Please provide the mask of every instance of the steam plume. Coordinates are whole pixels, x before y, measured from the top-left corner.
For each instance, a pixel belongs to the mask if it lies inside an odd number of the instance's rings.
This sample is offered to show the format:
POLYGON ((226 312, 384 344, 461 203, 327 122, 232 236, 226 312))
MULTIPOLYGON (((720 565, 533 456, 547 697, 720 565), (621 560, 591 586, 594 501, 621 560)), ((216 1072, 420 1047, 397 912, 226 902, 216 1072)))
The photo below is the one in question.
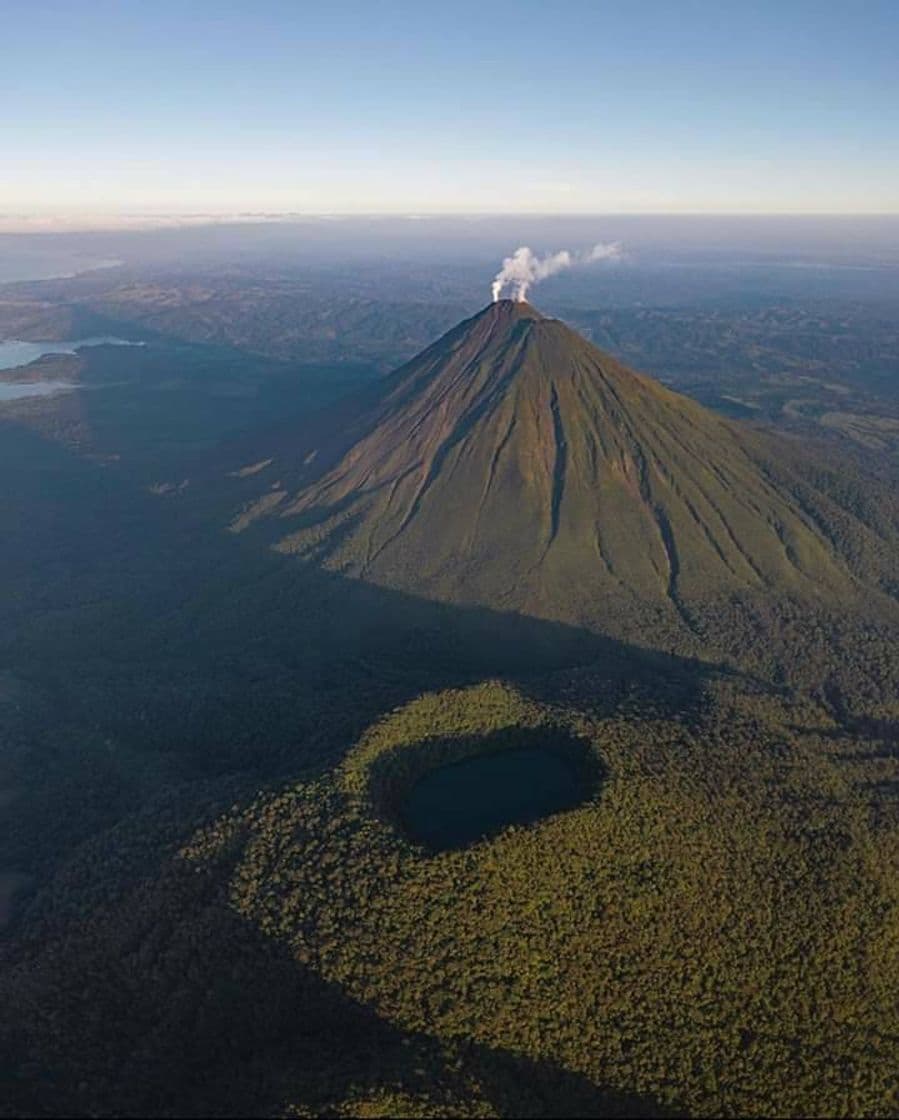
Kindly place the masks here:
POLYGON ((567 269, 596 262, 618 260, 622 255, 620 244, 616 243, 599 243, 586 252, 574 254, 566 249, 540 258, 525 246, 519 247, 511 256, 506 257, 492 284, 492 297, 494 302, 498 301, 507 287, 511 287, 514 300, 525 301, 529 288, 541 280, 567 269))
POLYGON ((583 256, 581 263, 592 263, 602 261, 617 261, 622 259, 623 254, 620 242, 612 242, 608 243, 598 243, 583 256))
POLYGON ((513 255, 504 259, 503 264, 492 285, 493 302, 498 300, 505 287, 512 286, 515 300, 524 301, 529 287, 540 280, 571 267, 574 261, 567 249, 542 258, 537 257, 529 247, 518 247, 513 255))

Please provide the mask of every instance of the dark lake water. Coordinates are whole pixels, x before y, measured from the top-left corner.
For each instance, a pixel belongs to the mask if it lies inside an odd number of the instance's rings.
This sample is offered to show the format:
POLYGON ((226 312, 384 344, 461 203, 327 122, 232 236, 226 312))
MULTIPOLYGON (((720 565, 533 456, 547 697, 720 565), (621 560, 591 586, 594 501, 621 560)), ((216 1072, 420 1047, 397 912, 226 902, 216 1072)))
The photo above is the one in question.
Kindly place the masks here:
POLYGON ((586 797, 583 778, 574 763, 549 747, 535 745, 481 754, 429 771, 411 789, 402 808, 403 823, 412 838, 435 851, 461 847, 498 832, 512 824, 523 825, 576 805, 586 797))

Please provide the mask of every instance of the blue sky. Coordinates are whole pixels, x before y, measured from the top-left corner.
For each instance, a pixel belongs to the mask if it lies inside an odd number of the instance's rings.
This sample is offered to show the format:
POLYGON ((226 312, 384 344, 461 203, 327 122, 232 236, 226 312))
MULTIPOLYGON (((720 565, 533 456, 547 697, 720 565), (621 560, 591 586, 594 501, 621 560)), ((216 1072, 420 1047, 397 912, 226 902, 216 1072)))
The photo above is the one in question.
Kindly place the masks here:
POLYGON ((0 78, 0 213, 167 211, 436 212, 899 212, 899 0, 670 1, 511 3, 279 2, 87 0, 3 0, 0 78))

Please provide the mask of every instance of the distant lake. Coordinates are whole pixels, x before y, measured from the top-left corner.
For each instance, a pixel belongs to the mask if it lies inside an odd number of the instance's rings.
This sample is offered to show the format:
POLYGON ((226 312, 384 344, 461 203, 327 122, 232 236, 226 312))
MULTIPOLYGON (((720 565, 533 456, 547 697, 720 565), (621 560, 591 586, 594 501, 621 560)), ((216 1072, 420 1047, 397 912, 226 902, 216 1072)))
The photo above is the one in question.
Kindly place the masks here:
POLYGON ((33 244, 24 244, 21 235, 1 235, 0 240, 0 284, 66 278, 97 269, 118 266, 122 261, 109 258, 91 257, 49 249, 33 244))
POLYGON ((48 354, 73 354, 83 348, 105 345, 120 346, 139 346, 144 344, 111 337, 97 337, 73 341, 41 342, 29 342, 14 340, 0 341, 0 370, 11 369, 26 365, 48 354))
POLYGON ((71 390, 78 387, 69 382, 53 381, 42 381, 44 382, 10 384, 0 382, 0 403, 33 397, 48 396, 58 392, 71 390))

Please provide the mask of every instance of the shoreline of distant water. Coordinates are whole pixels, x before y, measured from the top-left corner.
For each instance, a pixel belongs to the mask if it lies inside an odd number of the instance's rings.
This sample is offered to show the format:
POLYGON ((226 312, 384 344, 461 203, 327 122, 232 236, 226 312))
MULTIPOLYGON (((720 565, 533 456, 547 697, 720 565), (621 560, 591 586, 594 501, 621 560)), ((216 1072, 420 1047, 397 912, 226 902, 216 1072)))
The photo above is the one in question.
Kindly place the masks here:
POLYGON ((11 259, 0 244, 0 287, 14 284, 54 280, 70 279, 86 273, 119 266, 124 263, 121 259, 108 257, 92 258, 80 258, 75 254, 62 254, 58 256, 39 253, 23 253, 11 259))
POLYGON ((53 341, 31 342, 13 339, 0 339, 0 371, 7 373, 13 370, 24 369, 33 363, 49 355, 75 355, 80 349, 101 346, 138 347, 145 345, 143 341, 123 339, 111 336, 102 336, 68 341, 53 341))

